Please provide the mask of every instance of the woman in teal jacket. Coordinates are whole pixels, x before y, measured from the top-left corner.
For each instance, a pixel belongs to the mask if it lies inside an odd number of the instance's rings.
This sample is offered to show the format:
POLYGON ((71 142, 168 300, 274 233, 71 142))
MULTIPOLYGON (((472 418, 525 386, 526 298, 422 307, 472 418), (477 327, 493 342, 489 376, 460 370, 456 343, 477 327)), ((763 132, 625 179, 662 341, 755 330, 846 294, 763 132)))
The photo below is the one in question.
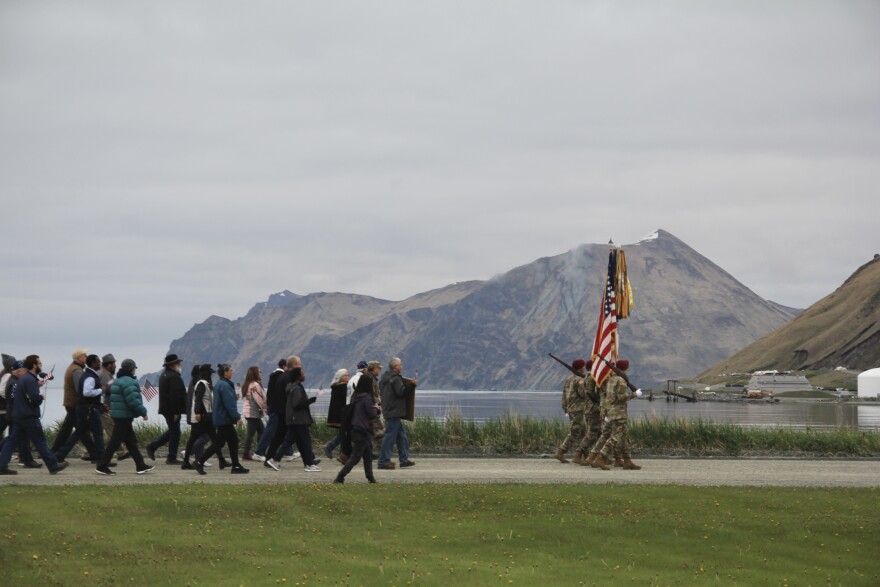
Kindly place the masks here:
POLYGON ((121 362, 121 367, 117 374, 117 379, 110 385, 110 414, 114 422, 114 428, 109 442, 96 468, 96 472, 105 475, 112 475, 116 473, 109 468, 110 459, 123 442, 136 465, 136 474, 143 474, 155 468, 146 464, 141 453, 138 448, 137 441, 133 428, 133 419, 141 416, 146 422, 148 418, 146 409, 143 404, 139 385, 135 377, 137 366, 132 359, 126 359, 121 362))
POLYGON ((234 384, 231 379, 234 374, 233 368, 227 364, 219 364, 217 372, 220 378, 214 387, 213 402, 213 422, 217 429, 217 439, 195 462, 195 467, 200 475, 205 475, 204 462, 212 455, 219 452, 224 445, 228 443, 232 462, 231 474, 244 474, 249 473, 249 469, 245 468, 240 464, 238 452, 238 437, 235 428, 236 424, 241 424, 241 416, 237 410, 237 401, 234 384))

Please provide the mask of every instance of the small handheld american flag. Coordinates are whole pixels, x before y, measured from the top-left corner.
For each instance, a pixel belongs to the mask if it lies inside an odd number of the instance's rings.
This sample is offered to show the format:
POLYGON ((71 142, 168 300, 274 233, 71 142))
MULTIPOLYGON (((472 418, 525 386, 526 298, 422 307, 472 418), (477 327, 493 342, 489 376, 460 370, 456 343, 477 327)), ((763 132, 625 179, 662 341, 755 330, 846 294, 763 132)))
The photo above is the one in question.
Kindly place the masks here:
POLYGON ((147 379, 144 385, 141 389, 141 392, 148 402, 150 401, 158 395, 158 391, 147 379))

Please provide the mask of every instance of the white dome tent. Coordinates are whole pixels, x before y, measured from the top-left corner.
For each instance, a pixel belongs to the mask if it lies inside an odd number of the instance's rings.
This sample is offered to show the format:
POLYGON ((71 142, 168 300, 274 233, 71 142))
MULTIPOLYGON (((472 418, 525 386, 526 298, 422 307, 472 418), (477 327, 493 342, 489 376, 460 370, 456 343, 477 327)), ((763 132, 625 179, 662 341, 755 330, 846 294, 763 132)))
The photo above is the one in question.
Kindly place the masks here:
POLYGON ((859 398, 876 398, 880 397, 880 368, 874 368, 860 373, 857 378, 857 393, 859 398))

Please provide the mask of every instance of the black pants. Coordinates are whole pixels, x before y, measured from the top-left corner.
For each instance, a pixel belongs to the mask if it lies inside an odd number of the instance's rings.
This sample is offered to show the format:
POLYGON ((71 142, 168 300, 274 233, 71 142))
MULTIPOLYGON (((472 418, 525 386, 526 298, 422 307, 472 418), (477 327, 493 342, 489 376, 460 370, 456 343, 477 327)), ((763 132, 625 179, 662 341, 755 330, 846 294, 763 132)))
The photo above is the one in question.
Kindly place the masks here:
POLYGON ((207 437, 212 444, 218 444, 218 441, 211 417, 203 415, 201 421, 192 423, 189 437, 185 447, 184 458, 184 462, 190 462, 190 457, 194 455, 198 462, 203 462, 201 449, 206 442, 203 438, 207 437))
POLYGON ((315 457, 312 448, 312 442, 309 425, 288 425, 285 437, 281 446, 277 448, 275 453, 269 453, 276 461, 280 461, 285 451, 295 443, 302 459, 304 465, 314 465, 315 457))
POLYGON ((287 435, 288 428, 283 416, 279 416, 279 417, 273 438, 265 454, 266 459, 271 459, 280 460, 280 457, 275 459, 276 454, 284 442, 287 435))
POLYGON ((75 406, 69 407, 65 406, 66 414, 53 442, 51 449, 53 453, 57 453, 66 443, 73 431, 76 421, 76 410, 75 406))
POLYGON ((345 477, 357 464, 362 458, 364 463, 364 471, 366 479, 370 481, 375 481, 372 466, 372 447, 373 443, 372 434, 361 429, 351 428, 350 435, 353 444, 352 451, 345 464, 336 477, 336 481, 343 482, 345 477))
POLYGON ((123 444, 135 463, 137 469, 142 469, 146 467, 144 459, 138 448, 136 435, 133 430, 133 418, 117 419, 113 418, 114 425, 112 434, 98 465, 99 467, 109 465, 115 451, 123 444))
POLYGON ((238 454, 238 438, 234 424, 228 424, 217 427, 217 440, 211 444, 211 446, 202 454, 202 458, 197 462, 202 463, 213 455, 216 454, 220 455, 220 451, 224 445, 228 444, 232 463, 233 466, 240 466, 238 454))

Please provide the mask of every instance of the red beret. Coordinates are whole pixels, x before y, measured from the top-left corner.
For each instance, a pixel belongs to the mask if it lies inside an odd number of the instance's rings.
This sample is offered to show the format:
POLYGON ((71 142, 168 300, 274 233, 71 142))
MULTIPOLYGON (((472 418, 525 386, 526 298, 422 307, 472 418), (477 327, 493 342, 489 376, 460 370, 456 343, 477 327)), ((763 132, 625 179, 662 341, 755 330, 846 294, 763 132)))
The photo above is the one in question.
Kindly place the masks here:
POLYGON ((587 360, 585 366, 587 369, 591 369, 593 362, 592 360, 587 360))
POLYGON ((581 359, 575 359, 572 364, 572 368, 577 371, 583 369, 586 365, 585 361, 581 359))
POLYGON ((616 366, 620 369, 623 370, 627 370, 629 367, 629 361, 625 359, 620 359, 616 362, 616 366))

